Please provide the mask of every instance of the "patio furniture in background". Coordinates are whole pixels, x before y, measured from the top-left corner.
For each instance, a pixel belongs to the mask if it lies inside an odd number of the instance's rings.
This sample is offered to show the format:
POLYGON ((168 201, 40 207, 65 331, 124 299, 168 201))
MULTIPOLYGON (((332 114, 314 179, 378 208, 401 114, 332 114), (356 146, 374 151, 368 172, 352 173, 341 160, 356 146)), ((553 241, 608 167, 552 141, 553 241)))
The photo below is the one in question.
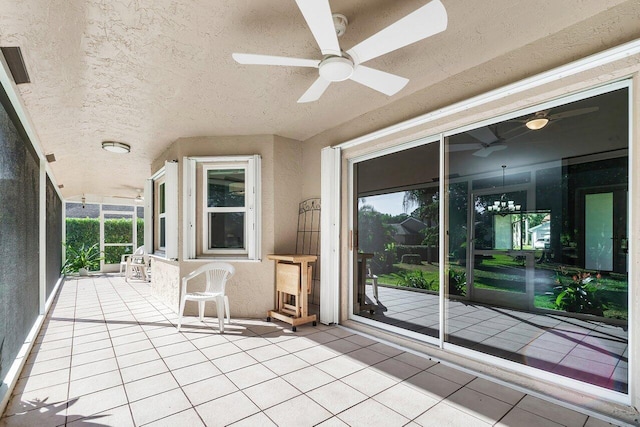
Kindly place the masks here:
POLYGON ((125 275, 125 279, 128 280, 134 276, 148 282, 148 274, 147 270, 149 262, 149 258, 145 250, 144 246, 139 246, 133 254, 128 254, 122 255, 122 258, 120 267, 122 272, 122 261, 126 262, 125 275))
POLYGON ((229 300, 225 293, 226 283, 235 274, 235 269, 231 264, 220 262, 214 262, 202 266, 182 278, 181 298, 177 329, 180 331, 186 301, 194 301, 198 302, 199 314, 200 321, 204 321, 204 314, 205 302, 210 301, 215 301, 220 333, 224 333, 224 318, 226 314, 228 324, 230 320, 229 300), (204 274, 206 279, 206 286, 204 291, 187 292, 187 285, 188 281, 202 274, 204 274))
POLYGON ((378 301, 379 300, 378 295, 378 276, 373 274, 372 275, 371 268, 367 268, 367 272, 366 279, 371 279, 371 282, 373 290, 373 294, 376 301, 378 301))

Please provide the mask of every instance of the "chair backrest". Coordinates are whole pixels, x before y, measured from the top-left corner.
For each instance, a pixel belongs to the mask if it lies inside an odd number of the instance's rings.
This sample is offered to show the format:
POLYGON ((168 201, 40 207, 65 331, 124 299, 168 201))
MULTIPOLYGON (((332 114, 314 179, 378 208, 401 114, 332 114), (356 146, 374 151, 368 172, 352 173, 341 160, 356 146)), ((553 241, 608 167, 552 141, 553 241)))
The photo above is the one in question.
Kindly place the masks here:
POLYGON ((147 255, 144 246, 139 246, 131 256, 130 258, 132 263, 137 264, 146 264, 147 262, 147 255))
POLYGON ((232 277, 235 272, 235 268, 231 264, 220 262, 213 262, 200 268, 203 269, 206 276, 206 292, 212 292, 225 294, 226 282, 232 277))

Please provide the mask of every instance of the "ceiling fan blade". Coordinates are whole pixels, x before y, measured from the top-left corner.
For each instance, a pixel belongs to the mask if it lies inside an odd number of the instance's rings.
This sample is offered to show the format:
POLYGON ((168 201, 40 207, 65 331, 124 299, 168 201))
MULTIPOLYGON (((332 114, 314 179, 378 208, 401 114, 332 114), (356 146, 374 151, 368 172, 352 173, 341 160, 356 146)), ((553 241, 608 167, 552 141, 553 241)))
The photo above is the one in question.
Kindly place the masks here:
POLYGON ((325 55, 336 55, 341 56, 341 52, 333 20, 332 14, 328 0, 295 0, 324 56, 325 55))
POLYGON ((500 145, 494 144, 489 146, 475 152, 472 155, 485 158, 492 154, 494 152, 503 150, 507 148, 507 146, 505 145, 500 145))
POLYGON ((318 100, 328 87, 331 83, 320 76, 309 88, 297 101, 299 103, 303 103, 312 102, 318 100))
POLYGON ((479 128, 468 131, 466 133, 485 144, 492 144, 500 139, 486 126, 479 128))
POLYGON ((443 31, 447 28, 447 11, 439 0, 434 0, 413 12, 348 50, 347 53, 353 58, 356 63, 362 63, 421 40, 443 31))
POLYGON ((350 78, 351 79, 361 84, 383 93, 389 96, 393 95, 405 87, 409 80, 405 78, 378 70, 363 66, 357 66, 350 78))
POLYGON ((288 66, 309 67, 318 68, 319 60, 286 57, 266 55, 252 54, 233 53, 232 56, 235 61, 241 64, 254 65, 271 65, 288 66))
POLYGON ((576 109, 558 113, 549 115, 548 117, 550 120, 554 120, 566 118, 595 112, 599 110, 599 107, 588 107, 586 108, 576 109))
POLYGON ((480 144, 478 143, 471 143, 469 144, 447 144, 446 147, 446 151, 449 152, 457 152, 462 151, 477 150, 485 148, 480 144))

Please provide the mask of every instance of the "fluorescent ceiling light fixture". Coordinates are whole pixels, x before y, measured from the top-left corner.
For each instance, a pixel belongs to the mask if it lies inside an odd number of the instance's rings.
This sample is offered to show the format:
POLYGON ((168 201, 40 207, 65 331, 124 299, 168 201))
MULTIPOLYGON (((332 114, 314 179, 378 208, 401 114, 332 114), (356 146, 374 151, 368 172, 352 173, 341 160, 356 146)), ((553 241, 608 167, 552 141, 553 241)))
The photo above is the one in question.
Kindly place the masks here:
POLYGON ((526 122, 526 127, 531 130, 539 130, 546 126, 549 122, 549 119, 545 117, 540 117, 538 116, 533 118, 526 122))
POLYGON ((102 141, 102 148, 107 151, 114 153, 120 154, 124 154, 129 153, 131 148, 130 145, 124 143, 113 141, 102 141))

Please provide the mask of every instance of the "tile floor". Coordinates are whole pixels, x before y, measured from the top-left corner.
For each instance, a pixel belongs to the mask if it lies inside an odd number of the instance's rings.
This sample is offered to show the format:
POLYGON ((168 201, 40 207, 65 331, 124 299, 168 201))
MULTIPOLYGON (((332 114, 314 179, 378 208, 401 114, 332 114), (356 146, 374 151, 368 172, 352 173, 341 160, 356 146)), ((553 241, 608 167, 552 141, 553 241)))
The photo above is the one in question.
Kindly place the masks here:
POLYGON ((437 426, 571 426, 592 427, 610 425, 600 420, 562 407, 353 333, 340 327, 301 325, 295 334, 282 324, 253 319, 233 319, 223 335, 218 333, 216 319, 209 319, 203 324, 192 318, 188 319, 182 333, 176 333, 174 313, 152 297, 146 283, 126 283, 120 276, 105 276, 68 280, 63 285, 0 422, 0 426, 223 426, 437 426))
MULTIPOLYGON (((531 313, 459 301, 451 300, 447 303, 447 329, 449 341, 485 353, 625 393, 628 389, 628 331, 626 326, 617 325, 556 315, 531 313)), ((379 286, 379 304, 370 306, 376 310, 372 316, 366 310, 363 315, 385 323, 437 337, 439 321, 439 296, 391 287, 379 286)), ((368 302, 375 303, 371 286, 366 288, 368 302)))

